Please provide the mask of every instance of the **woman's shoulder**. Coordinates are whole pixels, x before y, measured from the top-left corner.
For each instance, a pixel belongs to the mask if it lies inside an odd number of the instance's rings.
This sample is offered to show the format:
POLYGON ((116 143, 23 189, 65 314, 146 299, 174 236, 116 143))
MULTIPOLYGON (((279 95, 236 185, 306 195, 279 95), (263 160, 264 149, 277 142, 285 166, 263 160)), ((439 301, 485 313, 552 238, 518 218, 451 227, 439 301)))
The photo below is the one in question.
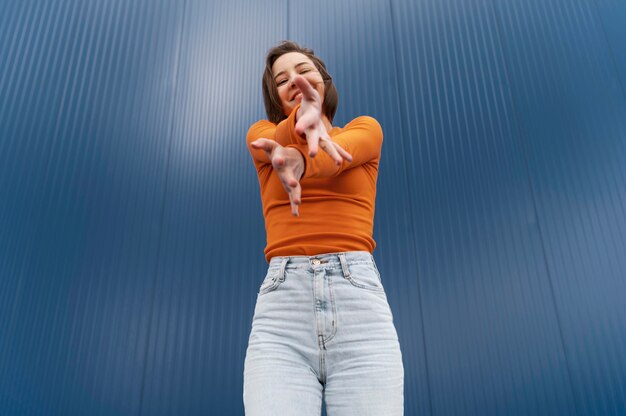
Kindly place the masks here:
POLYGON ((366 115, 362 115, 355 118, 346 124, 341 130, 352 129, 366 129, 374 134, 380 134, 382 137, 382 128, 380 124, 374 117, 366 115))
POLYGON ((249 128, 247 133, 247 137, 248 141, 254 140, 257 138, 262 137, 271 138, 267 136, 271 136, 273 140, 273 133, 276 128, 276 125, 268 120, 264 119, 254 122, 249 128))
POLYGON ((261 128, 276 127, 276 124, 273 123, 268 120, 264 119, 262 119, 255 122, 250 125, 249 130, 252 130, 257 128, 261 128))
POLYGON ((380 125, 379 123, 374 117, 366 115, 362 115, 355 118, 346 124, 346 126, 351 125, 355 123, 360 124, 358 123, 362 123, 376 125, 380 125))

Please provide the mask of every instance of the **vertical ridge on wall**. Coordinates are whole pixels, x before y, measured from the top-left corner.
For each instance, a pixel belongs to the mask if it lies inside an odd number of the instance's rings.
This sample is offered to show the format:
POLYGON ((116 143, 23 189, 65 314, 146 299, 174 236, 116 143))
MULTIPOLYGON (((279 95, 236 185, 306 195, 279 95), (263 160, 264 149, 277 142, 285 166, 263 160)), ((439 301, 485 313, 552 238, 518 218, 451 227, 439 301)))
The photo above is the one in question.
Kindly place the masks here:
POLYGON ((251 123, 264 118, 261 83, 265 51, 284 36, 285 13, 284 0, 268 1, 259 4, 251 0, 238 0, 225 3, 189 0, 183 35, 179 84, 176 95, 171 155, 156 285, 155 299, 147 359, 145 394, 141 413, 146 415, 173 414, 242 414, 243 361, 250 328, 256 293, 267 267, 263 253, 265 242, 258 179, 244 138, 251 123))
POLYGON ((0 412, 4 414, 102 414, 136 412, 142 361, 134 358, 141 353, 144 284, 151 285, 155 262, 154 239, 156 229, 154 203, 160 201, 163 167, 159 146, 165 138, 161 131, 161 121, 169 119, 165 104, 172 92, 166 76, 170 72, 168 31, 177 27, 176 9, 164 2, 154 3, 141 14, 141 3, 108 2, 46 2, 26 1, 15 20, 13 56, 2 62, 13 69, 3 73, 1 107, 10 109, 1 113, 2 158, 7 157, 1 168, 2 229, 16 230, 3 235, 2 244, 21 269, 2 270, 2 292, 12 295, 11 312, 0 310, 0 327, 5 336, 0 338, 0 412), (158 38, 159 49, 145 49, 148 34, 158 38))
POLYGON ((409 183, 417 205, 410 207, 418 226, 418 249, 424 261, 419 264, 429 370, 433 413, 494 414, 551 414, 572 412, 567 370, 562 361, 563 351, 543 263, 530 189, 513 118, 514 109, 506 93, 508 86, 502 76, 505 63, 494 40, 497 35, 496 21, 488 2, 438 1, 406 2, 396 1, 393 8, 399 35, 401 82, 405 86, 404 105, 408 110, 405 125, 414 127, 415 140, 409 140, 408 151, 413 162, 409 167, 409 183))
POLYGON ((626 150, 623 146, 626 129, 626 105, 604 35, 594 16, 591 3, 583 1, 563 1, 548 3, 531 1, 521 2, 497 3, 496 9, 503 28, 502 39, 510 76, 511 91, 517 105, 523 137, 529 151, 530 174, 537 193, 538 212, 545 226, 544 243, 553 281, 556 303, 562 322, 563 334, 577 407, 582 414, 618 414, 626 408, 626 392, 618 374, 626 373, 626 360, 621 352, 626 350, 625 321, 622 293, 626 292, 622 273, 626 268, 622 254, 626 249, 624 238, 626 227, 625 217, 626 173, 623 162, 626 158, 626 150))
POLYGON ((594 9, 597 14, 597 19, 607 44, 612 63, 615 67, 615 74, 618 78, 622 94, 626 101, 626 25, 623 24, 626 22, 626 7, 622 1, 618 0, 590 0, 594 9))
MULTIPOLYGON (((409 345, 404 348, 409 347, 411 351, 420 350, 424 352, 417 357, 423 361, 423 370, 425 388, 424 397, 428 404, 422 405, 421 411, 413 411, 414 401, 418 401, 410 379, 406 377, 405 393, 407 397, 405 408, 411 414, 426 414, 433 415, 432 395, 428 362, 429 362, 428 351, 426 340, 423 304, 422 284, 418 274, 417 284, 413 287, 419 301, 416 307, 419 318, 419 322, 421 329, 421 344, 419 349, 409 345)), ((389 17, 393 42, 392 54, 393 54, 395 86, 397 104, 401 122, 397 124, 400 136, 407 145, 402 147, 401 153, 406 167, 411 165, 410 156, 412 152, 407 151, 406 147, 410 147, 411 143, 409 136, 411 129, 407 126, 408 110, 402 101, 406 93, 399 88, 402 77, 400 58, 404 54, 399 51, 400 37, 398 26, 395 20, 394 1, 389 0, 389 17)), ((409 208, 417 206, 416 196, 407 183, 407 200, 409 208)), ((419 235, 414 216, 410 215, 408 219, 410 225, 407 230, 415 236, 419 235)), ((418 259, 420 258, 417 246, 415 242, 415 252, 418 259)), ((405 354, 405 361, 409 362, 411 354, 405 354)), ((413 369, 409 368, 407 373, 411 373, 413 369)), ((408 171, 404 174, 408 177, 408 171)))
MULTIPOLYGON (((554 312, 564 359, 567 376, 569 392, 573 399, 573 406, 576 415, 581 413, 576 404, 575 393, 573 389, 574 383, 571 372, 570 357, 563 333, 562 321, 557 304, 552 272, 547 256, 544 232, 542 228, 542 220, 537 205, 537 195, 536 186, 533 182, 529 158, 528 144, 523 140, 523 134, 521 126, 519 111, 511 90, 507 88, 508 98, 512 104, 514 112, 512 119, 512 125, 519 140, 519 145, 522 150, 522 156, 526 170, 528 185, 531 195, 534 215, 536 219, 538 236, 544 265, 546 272, 546 278, 548 282, 550 294, 552 298, 554 312)), ((503 31, 501 19, 496 19, 496 45, 503 51, 502 35, 503 31)), ((511 85, 509 71, 505 64, 503 67, 503 75, 507 85, 511 85)), ((493 14, 497 16, 495 6, 492 2, 491 7, 493 14)), ((501 59, 505 59, 500 53, 501 59)))
POLYGON ((0 205, 0 235, 4 236, 0 242, 0 252, 4 254, 0 258, 0 273, 1 277, 10 276, 14 279, 0 279, 0 332, 9 333, 15 324, 15 315, 23 274, 24 265, 32 246, 29 242, 33 235, 33 225, 39 213, 30 207, 37 206, 40 195, 32 191, 32 183, 38 169, 47 162, 46 154, 41 154, 38 161, 34 155, 30 155, 40 163, 33 163, 30 176, 26 174, 26 170, 19 172, 20 165, 14 155, 25 153, 33 141, 32 135, 27 133, 32 124, 28 125, 14 112, 23 105, 17 98, 20 87, 26 88, 21 78, 16 78, 16 72, 30 56, 25 52, 20 53, 22 42, 28 29, 27 19, 32 16, 22 10, 16 10, 18 4, 24 9, 28 2, 12 2, 2 15, 4 29, 0 43, 9 46, 0 50, 0 132, 2 139, 0 143, 0 194, 2 201, 8 201, 0 205), (21 132, 24 137, 20 140, 8 140, 13 137, 17 137, 21 132))
MULTIPOLYGON (((138 403, 139 414, 143 413, 146 380, 146 376, 148 368, 148 354, 153 327, 156 292, 159 262, 162 257, 163 237, 163 227, 167 193, 170 174, 171 157, 174 138, 174 118, 173 116, 168 119, 168 125, 166 128, 168 132, 167 143, 167 150, 165 158, 165 170, 164 187, 159 216, 158 236, 157 240, 155 270, 153 280, 150 285, 150 295, 148 299, 150 307, 148 319, 148 326, 143 351, 145 351, 142 375, 139 390, 139 405, 138 403)), ((179 75, 182 48, 183 33, 185 26, 187 0, 182 1, 181 22, 177 27, 176 42, 174 57, 173 72, 171 77, 172 85, 172 90, 176 92, 180 83, 179 75)), ((177 100, 172 99, 170 108, 168 114, 174 115, 177 113, 175 105, 177 100)))

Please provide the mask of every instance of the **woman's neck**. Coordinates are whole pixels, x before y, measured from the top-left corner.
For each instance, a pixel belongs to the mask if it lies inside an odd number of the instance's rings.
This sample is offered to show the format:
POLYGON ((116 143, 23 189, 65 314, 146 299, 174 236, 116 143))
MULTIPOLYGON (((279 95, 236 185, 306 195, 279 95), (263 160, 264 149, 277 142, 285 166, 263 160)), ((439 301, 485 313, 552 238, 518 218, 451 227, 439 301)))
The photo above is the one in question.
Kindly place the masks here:
POLYGON ((322 121, 324 125, 325 126, 327 131, 330 131, 333 127, 326 115, 322 115, 322 121))

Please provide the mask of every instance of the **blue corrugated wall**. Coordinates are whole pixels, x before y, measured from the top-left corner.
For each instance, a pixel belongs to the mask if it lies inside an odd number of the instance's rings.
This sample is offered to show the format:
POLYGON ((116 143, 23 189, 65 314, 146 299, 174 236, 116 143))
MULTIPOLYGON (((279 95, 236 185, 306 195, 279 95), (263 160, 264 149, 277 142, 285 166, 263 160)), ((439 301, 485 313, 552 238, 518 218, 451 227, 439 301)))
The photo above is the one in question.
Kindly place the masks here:
POLYGON ((626 4, 621 0, 321 0, 228 0, 23 0, 1 2, 0 25, 0 415, 242 415, 243 362, 258 287, 263 277, 265 234, 256 175, 244 142, 248 126, 264 116, 260 84, 265 51, 279 40, 289 38, 311 47, 325 60, 340 92, 337 126, 365 113, 378 119, 386 133, 379 176, 375 231, 377 259, 398 330, 405 368, 405 415, 626 415, 626 20, 626 4))

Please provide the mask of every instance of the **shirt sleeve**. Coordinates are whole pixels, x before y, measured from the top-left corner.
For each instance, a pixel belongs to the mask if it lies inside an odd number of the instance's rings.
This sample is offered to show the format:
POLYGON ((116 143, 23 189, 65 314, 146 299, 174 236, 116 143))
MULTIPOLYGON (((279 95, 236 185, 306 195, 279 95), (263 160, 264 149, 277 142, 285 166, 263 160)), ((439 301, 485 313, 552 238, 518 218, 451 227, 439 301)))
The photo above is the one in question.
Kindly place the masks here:
POLYGON ((378 162, 380 158, 383 139, 383 133, 380 125, 374 118, 367 116, 358 117, 346 125, 341 132, 332 136, 332 140, 352 155, 352 162, 343 161, 342 165, 336 165, 335 161, 321 148, 313 159, 308 154, 308 145, 306 139, 295 132, 296 114, 300 105, 298 104, 286 120, 282 121, 276 128, 275 135, 277 140, 299 150, 305 160, 305 170, 303 178, 316 178, 337 176, 346 170, 370 162, 378 162))
POLYGON ((255 149, 249 144, 252 142, 260 138, 264 138, 272 140, 275 140, 276 125, 267 120, 260 120, 252 125, 249 129, 246 137, 247 145, 254 163, 258 171, 260 169, 265 165, 269 165, 270 161, 263 149, 255 149))

